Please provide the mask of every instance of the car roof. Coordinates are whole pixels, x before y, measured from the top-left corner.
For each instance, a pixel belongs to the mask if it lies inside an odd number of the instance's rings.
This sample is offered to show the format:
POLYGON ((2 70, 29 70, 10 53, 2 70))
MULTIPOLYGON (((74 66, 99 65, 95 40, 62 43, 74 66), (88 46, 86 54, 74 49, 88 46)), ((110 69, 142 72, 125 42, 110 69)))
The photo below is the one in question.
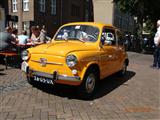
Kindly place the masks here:
POLYGON ((93 22, 72 22, 70 23, 65 24, 62 26, 75 25, 88 25, 100 27, 107 26, 108 27, 115 28, 117 27, 112 26, 114 25, 101 23, 93 22))

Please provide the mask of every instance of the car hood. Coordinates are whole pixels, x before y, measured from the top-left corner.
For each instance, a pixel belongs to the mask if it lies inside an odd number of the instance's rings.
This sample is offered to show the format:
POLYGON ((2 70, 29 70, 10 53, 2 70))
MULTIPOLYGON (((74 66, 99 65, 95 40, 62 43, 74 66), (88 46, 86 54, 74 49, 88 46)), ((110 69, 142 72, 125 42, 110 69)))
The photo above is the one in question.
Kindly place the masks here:
POLYGON ((95 45, 92 45, 95 43, 89 43, 85 42, 87 43, 79 42, 66 41, 62 42, 55 42, 47 44, 40 45, 29 49, 29 50, 31 53, 32 54, 49 54, 59 56, 66 56, 66 54, 71 53, 69 52, 82 51, 92 51, 96 49, 95 45))

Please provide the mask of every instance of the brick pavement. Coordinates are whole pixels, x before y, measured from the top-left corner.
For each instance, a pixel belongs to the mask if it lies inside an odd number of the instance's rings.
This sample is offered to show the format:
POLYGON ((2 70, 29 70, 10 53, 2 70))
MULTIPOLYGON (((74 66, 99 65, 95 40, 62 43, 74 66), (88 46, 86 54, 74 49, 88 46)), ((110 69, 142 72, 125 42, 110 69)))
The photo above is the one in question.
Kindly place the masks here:
POLYGON ((25 75, 18 69, 10 68, 8 70, 4 70, 4 66, 0 65, 0 115, 0 120, 160 120, 160 98, 159 100, 160 93, 160 74, 159 70, 152 69, 149 67, 152 62, 152 55, 147 55, 135 53, 129 53, 130 63, 127 74, 127 77, 123 78, 119 78, 118 76, 114 75, 103 80, 100 84, 99 90, 97 92, 95 99, 86 101, 79 99, 76 94, 74 88, 67 86, 55 85, 57 86, 44 86, 36 85, 36 87, 29 85, 26 81, 25 75))

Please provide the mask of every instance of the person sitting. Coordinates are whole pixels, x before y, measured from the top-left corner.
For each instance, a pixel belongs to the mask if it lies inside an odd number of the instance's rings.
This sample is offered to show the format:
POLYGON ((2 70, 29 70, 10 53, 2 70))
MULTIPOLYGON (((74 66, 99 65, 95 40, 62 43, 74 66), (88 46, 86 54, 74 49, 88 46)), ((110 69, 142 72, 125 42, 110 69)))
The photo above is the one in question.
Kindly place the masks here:
POLYGON ((37 44, 39 43, 39 37, 40 33, 39 29, 35 26, 32 26, 31 29, 32 34, 31 35, 30 41, 31 43, 36 45, 37 44))
POLYGON ((12 29, 12 34, 10 34, 14 37, 15 41, 14 40, 13 44, 17 44, 18 40, 18 30, 15 28, 12 29))
POLYGON ((18 35, 18 44, 27 44, 27 42, 29 38, 29 36, 27 36, 27 31, 22 31, 22 34, 20 35, 18 35))
POLYGON ((14 45, 13 42, 14 44, 16 40, 15 39, 11 34, 12 28, 10 27, 6 27, 6 31, 2 32, 0 32, 0 51, 12 50, 10 51, 14 50, 12 51, 16 50, 14 49, 14 45))
POLYGON ((30 40, 30 42, 34 44, 35 45, 39 45, 45 43, 45 40, 42 38, 44 38, 43 33, 42 35, 39 29, 40 28, 35 27, 37 26, 32 26, 31 30, 32 34, 30 40))

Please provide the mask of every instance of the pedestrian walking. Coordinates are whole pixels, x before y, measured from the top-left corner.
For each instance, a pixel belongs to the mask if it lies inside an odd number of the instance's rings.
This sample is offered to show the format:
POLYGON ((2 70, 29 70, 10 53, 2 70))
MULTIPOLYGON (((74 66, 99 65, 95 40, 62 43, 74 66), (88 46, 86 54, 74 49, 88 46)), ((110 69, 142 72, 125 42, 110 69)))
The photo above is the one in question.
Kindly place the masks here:
POLYGON ((155 48, 153 56, 154 58, 153 63, 154 64, 150 67, 160 69, 160 20, 158 20, 157 23, 157 31, 155 35, 154 40, 155 48))

